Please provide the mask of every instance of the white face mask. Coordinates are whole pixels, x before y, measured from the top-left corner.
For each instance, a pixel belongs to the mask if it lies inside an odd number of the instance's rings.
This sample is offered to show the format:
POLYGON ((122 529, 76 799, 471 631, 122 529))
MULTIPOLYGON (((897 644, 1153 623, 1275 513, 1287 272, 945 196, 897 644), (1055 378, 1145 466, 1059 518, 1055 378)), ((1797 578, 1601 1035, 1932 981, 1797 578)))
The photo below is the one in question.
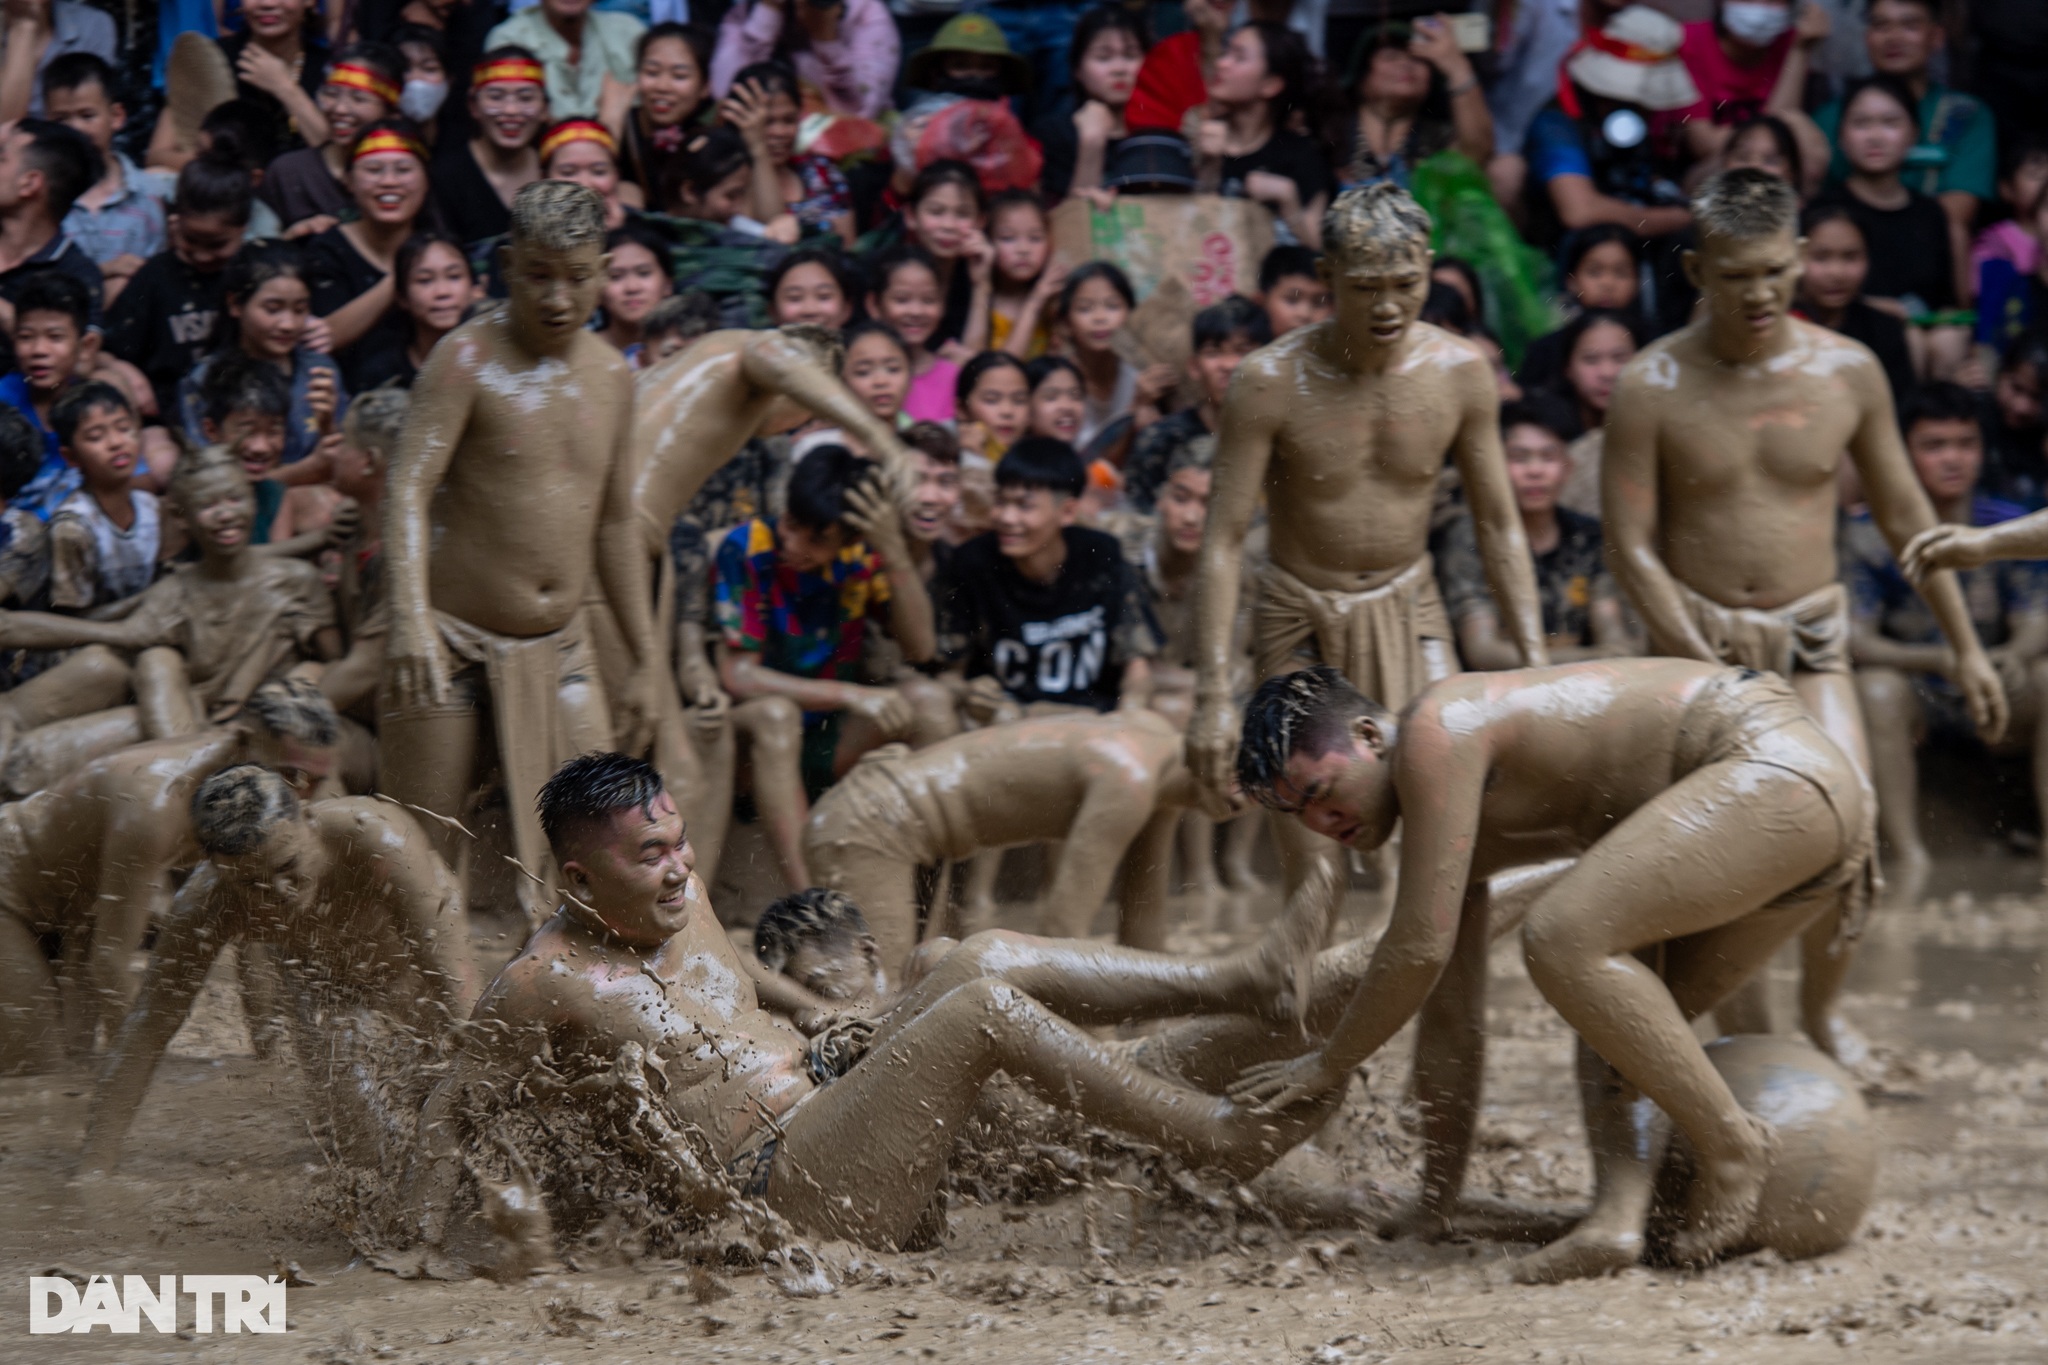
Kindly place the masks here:
POLYGON ((399 103, 401 112, 414 121, 423 123, 433 118, 445 100, 448 88, 445 82, 409 78, 404 85, 399 103))
POLYGON ((1721 10, 1721 23, 1728 33, 1740 41, 1753 46, 1766 46, 1773 42, 1791 26, 1790 6, 1780 4, 1762 3, 1758 0, 1731 0, 1721 10))

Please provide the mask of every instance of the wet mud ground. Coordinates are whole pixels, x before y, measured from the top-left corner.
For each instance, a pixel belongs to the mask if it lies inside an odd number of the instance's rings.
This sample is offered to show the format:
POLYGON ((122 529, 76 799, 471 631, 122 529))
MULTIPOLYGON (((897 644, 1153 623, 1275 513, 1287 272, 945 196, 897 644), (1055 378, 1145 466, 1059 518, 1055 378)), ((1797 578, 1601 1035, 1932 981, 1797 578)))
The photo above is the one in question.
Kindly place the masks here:
MULTIPOLYGON (((1852 1245, 1820 1260, 1787 1264, 1764 1252, 1699 1273, 1638 1269, 1613 1279, 1552 1288, 1512 1286, 1499 1271, 1512 1246, 1381 1241, 1367 1232, 1288 1233, 1251 1214, 1215 1216, 1133 1180, 1106 1178, 1030 1206, 953 1207, 950 1237, 930 1253, 879 1254, 822 1246, 831 1292, 795 1298, 756 1268, 704 1269, 591 1251, 572 1270, 515 1285, 402 1281, 358 1261, 322 1203, 328 1175, 292 1100, 292 1072, 254 1058, 221 971, 157 1076, 118 1176, 86 1187, 67 1179, 88 1101, 83 1075, 0 1080, 0 1361, 439 1362, 988 1360, 1556 1362, 1720 1361, 2048 1361, 2048 939, 2041 902, 2022 896, 2034 864, 1997 859, 1945 866, 1924 909, 1879 913, 1852 981, 1846 1014, 1871 1040, 1883 1153, 1875 1205, 1852 1245), (290 1332, 280 1337, 29 1337, 25 1279, 54 1265, 89 1273, 264 1273, 286 1260, 318 1285, 290 1290, 290 1332)), ((1534 992, 1511 945, 1494 954, 1486 1105, 1471 1190, 1560 1209, 1582 1202, 1589 1188, 1566 1029, 1534 992)), ((1415 1144, 1400 1121, 1408 1039, 1384 1049, 1327 1138, 1346 1172, 1404 1186, 1413 1179, 1415 1144)), ((1353 894, 1348 929, 1371 928, 1374 898, 1353 894)), ((1773 973, 1782 1010, 1795 980, 1784 959, 1773 973)), ((1227 940, 1183 934, 1183 947, 1212 950, 1227 940)))

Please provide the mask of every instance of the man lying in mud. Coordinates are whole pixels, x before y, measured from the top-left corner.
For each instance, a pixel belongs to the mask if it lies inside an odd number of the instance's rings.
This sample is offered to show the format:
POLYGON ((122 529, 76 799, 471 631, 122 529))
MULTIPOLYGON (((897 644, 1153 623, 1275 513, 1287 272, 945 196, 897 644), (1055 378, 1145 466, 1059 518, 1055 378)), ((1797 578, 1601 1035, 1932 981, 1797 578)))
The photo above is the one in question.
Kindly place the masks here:
MULTIPOLYGON (((1416 1059, 1416 1091, 1426 1108, 1439 1207, 1453 1202, 1477 1107, 1488 929, 1485 878, 1497 869, 1570 854, 1578 861, 1533 899, 1522 925, 1531 978, 1582 1039, 1581 1080, 1596 1168, 1595 1208, 1569 1235, 1518 1264, 1521 1278, 1549 1280, 1606 1273, 1639 1260, 1657 1160, 1632 1119, 1637 1094, 1651 1098, 1694 1142, 1700 1170, 1670 1251, 1680 1263, 1709 1263, 1748 1231, 1774 1146, 1770 1125, 1741 1109, 1688 1024, 1761 967, 1778 947, 1845 892, 1867 885, 1874 832, 1856 771, 1781 679, 1746 669, 1650 658, 1454 677, 1426 689, 1397 719, 1323 665, 1267 681, 1252 698, 1238 759, 1239 782, 1250 795, 1353 847, 1376 848, 1402 822, 1401 879, 1392 915, 1351 1000, 1318 1051, 1251 1068, 1229 1093, 1274 1115, 1321 1095, 1374 1053, 1447 984, 1462 994, 1426 1011, 1416 1059)), ((1282 927, 1297 943, 1323 933, 1320 925, 1282 927)))
MULTIPOLYGON (((759 1197, 803 1232, 882 1246, 901 1245, 923 1217, 943 1176, 951 1141, 998 1070, 1046 1101, 1201 1165, 1245 1179, 1317 1129, 1342 1088, 1273 1116, 1254 1116, 1234 1102, 1144 1073, 1076 1026, 1202 1007, 1226 1009, 1277 995, 1274 974, 1256 953, 1207 964, 1084 943, 1043 940, 1019 950, 1006 982, 943 964, 879 1022, 866 1048, 819 1047, 760 1007, 753 984, 709 906, 680 817, 652 767, 619 754, 592 754, 570 761, 542 789, 541 817, 570 893, 566 904, 486 990, 467 1029, 463 1057, 422 1114, 422 1163, 416 1187, 427 1243, 445 1247, 463 1159, 455 1098, 470 1085, 514 1082, 543 1051, 558 1070, 608 1070, 630 1045, 661 1067, 675 1115, 702 1131, 742 1193, 759 1197)), ((706 1181, 704 1208, 724 1208, 730 1186, 706 1181)))

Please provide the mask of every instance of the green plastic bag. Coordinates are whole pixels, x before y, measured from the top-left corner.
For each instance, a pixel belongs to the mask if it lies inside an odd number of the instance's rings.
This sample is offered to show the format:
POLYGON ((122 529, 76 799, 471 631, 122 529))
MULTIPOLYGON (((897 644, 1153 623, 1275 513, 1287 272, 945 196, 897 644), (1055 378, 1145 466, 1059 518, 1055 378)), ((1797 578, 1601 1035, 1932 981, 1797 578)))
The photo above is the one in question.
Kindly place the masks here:
POLYGON ((1449 149, 1426 158, 1415 167, 1410 188, 1415 199, 1430 213, 1434 224, 1432 246, 1439 255, 1454 255, 1472 263, 1485 286, 1485 323, 1500 343, 1510 368, 1518 368, 1529 342, 1563 324, 1554 303, 1552 269, 1547 257, 1525 243, 1495 197, 1484 171, 1464 154, 1449 149))

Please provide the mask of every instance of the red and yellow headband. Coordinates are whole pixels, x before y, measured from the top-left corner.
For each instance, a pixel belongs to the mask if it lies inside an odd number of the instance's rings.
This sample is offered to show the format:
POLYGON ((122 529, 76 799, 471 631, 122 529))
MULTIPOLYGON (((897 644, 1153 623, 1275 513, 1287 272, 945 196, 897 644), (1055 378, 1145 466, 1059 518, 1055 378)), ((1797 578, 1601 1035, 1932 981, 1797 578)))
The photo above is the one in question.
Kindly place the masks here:
POLYGON ((608 154, 617 157, 617 144, 610 132, 598 121, 586 119, 574 119, 558 124, 546 133, 540 145, 539 156, 542 163, 546 162, 558 151, 574 142, 587 141, 600 145, 608 154))
POLYGON ((545 87, 545 70, 539 62, 524 58, 508 58, 481 63, 472 71, 471 88, 478 88, 491 83, 529 83, 545 87))
POLYGON ((356 144, 351 154, 351 165, 370 155, 395 152, 410 155, 424 165, 428 158, 424 146, 414 138, 390 129, 379 129, 362 137, 356 144))
POLYGON ((400 88, 382 74, 364 65, 346 62, 334 65, 326 75, 325 83, 360 90, 371 94, 384 101, 387 105, 397 106, 401 95, 400 88))

